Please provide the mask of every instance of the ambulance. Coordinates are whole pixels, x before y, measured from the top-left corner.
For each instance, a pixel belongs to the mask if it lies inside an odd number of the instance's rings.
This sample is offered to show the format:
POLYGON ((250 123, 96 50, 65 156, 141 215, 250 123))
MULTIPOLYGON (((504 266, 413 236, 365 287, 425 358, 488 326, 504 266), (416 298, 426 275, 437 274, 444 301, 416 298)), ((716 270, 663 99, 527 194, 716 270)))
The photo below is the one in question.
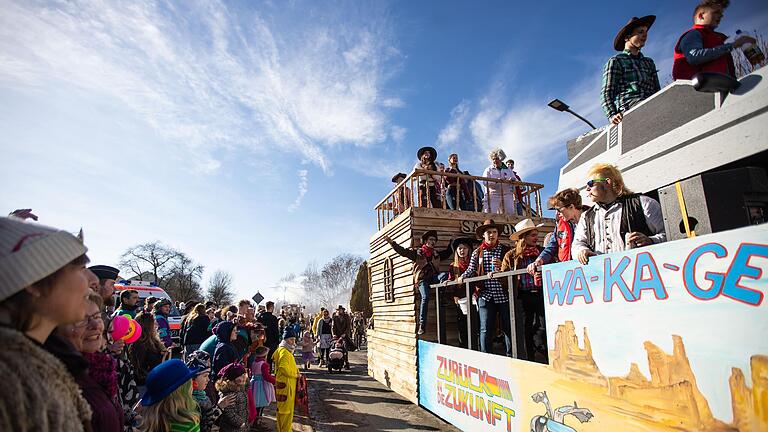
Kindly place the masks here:
POLYGON ((121 291, 128 289, 136 290, 139 295, 139 300, 137 310, 143 309, 146 298, 153 296, 160 299, 168 299, 171 303, 171 309, 168 317, 168 321, 170 326, 172 339, 177 344, 181 344, 179 336, 182 317, 169 294, 163 289, 153 282, 133 280, 121 280, 115 284, 115 289, 116 305, 119 300, 121 291))

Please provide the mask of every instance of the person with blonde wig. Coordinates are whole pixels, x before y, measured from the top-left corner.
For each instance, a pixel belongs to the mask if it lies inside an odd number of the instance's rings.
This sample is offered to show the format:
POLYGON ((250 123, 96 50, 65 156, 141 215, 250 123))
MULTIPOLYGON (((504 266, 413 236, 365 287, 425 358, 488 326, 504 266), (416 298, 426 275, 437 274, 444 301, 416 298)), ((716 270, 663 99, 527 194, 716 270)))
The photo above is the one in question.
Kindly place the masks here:
POLYGON ((659 202, 644 195, 634 193, 627 188, 618 167, 610 164, 597 164, 589 170, 586 192, 596 205, 583 213, 577 224, 571 251, 573 256, 583 264, 587 264, 590 256, 641 247, 666 241, 663 218, 659 202))

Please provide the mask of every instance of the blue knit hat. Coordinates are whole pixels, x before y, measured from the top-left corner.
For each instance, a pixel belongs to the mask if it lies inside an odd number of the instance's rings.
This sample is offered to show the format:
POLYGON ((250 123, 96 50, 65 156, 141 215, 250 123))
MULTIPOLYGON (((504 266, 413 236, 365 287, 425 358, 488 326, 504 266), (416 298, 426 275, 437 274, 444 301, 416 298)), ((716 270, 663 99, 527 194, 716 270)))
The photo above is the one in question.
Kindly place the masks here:
POLYGON ((295 333, 291 327, 289 326, 285 328, 282 338, 284 340, 290 338, 295 338, 297 337, 295 333))
POLYGON ((199 372, 200 368, 188 368, 180 359, 173 359, 164 362, 152 369, 147 376, 146 381, 146 391, 142 397, 142 406, 148 406, 154 405, 191 379, 199 372))

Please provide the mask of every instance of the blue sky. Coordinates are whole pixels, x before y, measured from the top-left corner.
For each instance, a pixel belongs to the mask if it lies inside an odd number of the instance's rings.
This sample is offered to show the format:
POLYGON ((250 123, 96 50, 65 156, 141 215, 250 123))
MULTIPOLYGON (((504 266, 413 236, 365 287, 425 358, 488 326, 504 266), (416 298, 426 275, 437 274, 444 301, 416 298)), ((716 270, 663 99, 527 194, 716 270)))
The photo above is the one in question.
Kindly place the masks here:
MULTIPOLYGON (((175 2, 96 1, 42 2, 0 0, 0 151, 5 166, 0 174, 0 204, 7 210, 31 206, 44 223, 74 231, 83 226, 93 262, 111 264, 131 245, 156 239, 184 251, 207 268, 203 283, 218 268, 233 273, 237 294, 250 297, 257 289, 269 297, 278 295, 274 287, 281 277, 346 251, 367 256, 369 236, 377 229, 373 205, 388 193, 392 174, 412 168, 417 147, 435 145, 442 161, 451 151, 460 154, 462 168, 478 175, 485 167, 487 150, 499 146, 518 162, 516 168, 524 180, 545 183, 545 196, 556 189, 558 170, 565 160, 564 141, 587 130, 578 120, 545 107, 556 96, 598 125, 605 124, 599 105, 600 73, 617 31, 633 15, 658 14, 644 52, 656 60, 662 82, 669 80, 673 44, 690 23, 694 2, 541 2, 537 3, 430 1, 361 2, 203 1, 175 2)), ((763 1, 734 1, 719 29, 730 34, 738 28, 768 32, 768 9, 763 1)))

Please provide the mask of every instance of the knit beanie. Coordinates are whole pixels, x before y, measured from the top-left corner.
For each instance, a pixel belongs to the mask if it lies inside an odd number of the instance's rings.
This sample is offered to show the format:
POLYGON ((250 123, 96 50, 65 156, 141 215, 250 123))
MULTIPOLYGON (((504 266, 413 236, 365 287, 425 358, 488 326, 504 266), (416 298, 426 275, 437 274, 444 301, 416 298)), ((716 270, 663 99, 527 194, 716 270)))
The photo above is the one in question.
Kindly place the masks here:
POLYGON ((218 378, 223 378, 229 380, 234 380, 242 375, 246 373, 246 369, 242 364, 238 363, 231 363, 220 370, 218 374, 218 378))
POLYGON ((85 253, 87 249, 80 240, 71 233, 35 223, 29 223, 1 216, 0 221, 0 303, 29 286, 54 273, 85 253))

